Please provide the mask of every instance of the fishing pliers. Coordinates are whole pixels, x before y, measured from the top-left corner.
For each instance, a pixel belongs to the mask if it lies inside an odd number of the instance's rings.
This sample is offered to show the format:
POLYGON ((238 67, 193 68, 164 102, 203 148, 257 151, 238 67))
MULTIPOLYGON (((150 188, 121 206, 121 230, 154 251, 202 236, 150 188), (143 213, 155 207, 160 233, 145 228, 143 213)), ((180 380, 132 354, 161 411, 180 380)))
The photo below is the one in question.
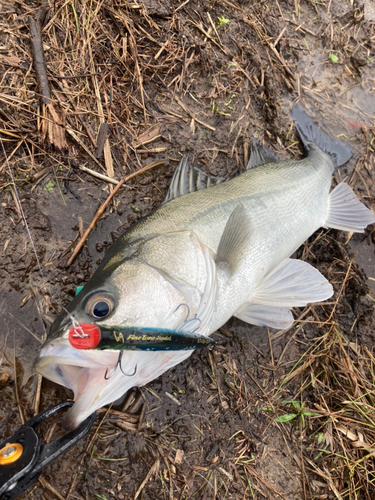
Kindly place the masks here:
POLYGON ((51 416, 72 406, 72 401, 62 402, 43 411, 29 420, 12 436, 0 444, 0 500, 14 500, 23 492, 31 486, 39 477, 43 469, 53 461, 59 457, 84 437, 89 431, 96 417, 95 413, 92 414, 74 430, 51 443, 42 445, 41 440, 35 430, 37 426, 51 416))

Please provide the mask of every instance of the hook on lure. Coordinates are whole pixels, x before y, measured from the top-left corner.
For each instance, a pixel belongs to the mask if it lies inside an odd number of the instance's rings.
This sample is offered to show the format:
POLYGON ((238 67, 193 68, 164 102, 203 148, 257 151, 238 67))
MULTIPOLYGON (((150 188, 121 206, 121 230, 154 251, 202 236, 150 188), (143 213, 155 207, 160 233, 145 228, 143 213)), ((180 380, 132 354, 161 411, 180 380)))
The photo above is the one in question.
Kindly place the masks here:
POLYGON ((196 313, 192 318, 189 319, 190 313, 190 308, 186 303, 182 303, 175 309, 174 313, 181 307, 185 306, 187 309, 187 314, 184 321, 183 322, 180 327, 181 330, 185 330, 186 326, 196 321, 198 322, 198 324, 195 329, 191 330, 189 328, 190 333, 194 333, 200 328, 201 324, 201 319, 198 318, 196 313))
POLYGON ((137 371, 137 365, 136 365, 133 373, 132 374, 128 374, 123 371, 121 362, 122 360, 123 352, 125 352, 121 350, 119 353, 118 359, 116 364, 115 367, 110 375, 108 375, 108 368, 107 368, 104 376, 105 380, 108 380, 113 377, 117 369, 117 367, 120 367, 121 372, 126 376, 131 377, 135 375, 137 371))

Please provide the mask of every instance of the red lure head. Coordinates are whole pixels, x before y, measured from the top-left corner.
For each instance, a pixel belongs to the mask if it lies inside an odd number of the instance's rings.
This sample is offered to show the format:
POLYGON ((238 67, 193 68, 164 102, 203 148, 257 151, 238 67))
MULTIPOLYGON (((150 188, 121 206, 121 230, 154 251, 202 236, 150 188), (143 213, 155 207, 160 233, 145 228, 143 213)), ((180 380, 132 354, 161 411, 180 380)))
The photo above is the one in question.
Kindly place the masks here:
POLYGON ((83 323, 78 326, 74 326, 70 329, 69 334, 69 341, 72 347, 79 349, 92 349, 96 347, 99 343, 101 339, 101 332, 98 326, 94 324, 87 324, 83 323))

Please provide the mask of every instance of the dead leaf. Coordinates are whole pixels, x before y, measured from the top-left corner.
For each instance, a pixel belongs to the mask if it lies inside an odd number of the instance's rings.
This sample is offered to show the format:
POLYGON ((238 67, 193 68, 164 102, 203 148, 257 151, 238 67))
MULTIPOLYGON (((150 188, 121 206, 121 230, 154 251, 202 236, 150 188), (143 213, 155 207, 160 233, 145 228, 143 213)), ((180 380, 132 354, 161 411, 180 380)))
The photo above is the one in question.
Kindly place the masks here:
POLYGON ((184 451, 182 449, 178 449, 176 450, 175 463, 177 464, 181 464, 184 455, 184 451))
POLYGON ((14 67, 19 67, 21 62, 21 59, 18 57, 14 55, 1 55, 0 58, 0 63, 7 64, 14 67))

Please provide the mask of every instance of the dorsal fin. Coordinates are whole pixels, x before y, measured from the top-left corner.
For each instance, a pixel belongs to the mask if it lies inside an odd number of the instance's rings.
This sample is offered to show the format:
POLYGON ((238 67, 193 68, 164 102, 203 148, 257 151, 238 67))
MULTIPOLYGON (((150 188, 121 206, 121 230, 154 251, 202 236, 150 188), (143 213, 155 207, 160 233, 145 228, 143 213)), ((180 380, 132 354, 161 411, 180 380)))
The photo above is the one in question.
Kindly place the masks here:
POLYGON ((173 177, 166 197, 163 203, 166 203, 172 200, 187 194, 220 184, 225 180, 224 178, 209 176, 211 175, 206 174, 199 169, 189 164, 187 156, 182 159, 177 167, 173 177))
POLYGON ((246 170, 268 163, 272 163, 276 161, 283 161, 283 159, 279 157, 274 153, 267 147, 259 142, 258 140, 254 140, 251 144, 251 153, 249 161, 246 170))

